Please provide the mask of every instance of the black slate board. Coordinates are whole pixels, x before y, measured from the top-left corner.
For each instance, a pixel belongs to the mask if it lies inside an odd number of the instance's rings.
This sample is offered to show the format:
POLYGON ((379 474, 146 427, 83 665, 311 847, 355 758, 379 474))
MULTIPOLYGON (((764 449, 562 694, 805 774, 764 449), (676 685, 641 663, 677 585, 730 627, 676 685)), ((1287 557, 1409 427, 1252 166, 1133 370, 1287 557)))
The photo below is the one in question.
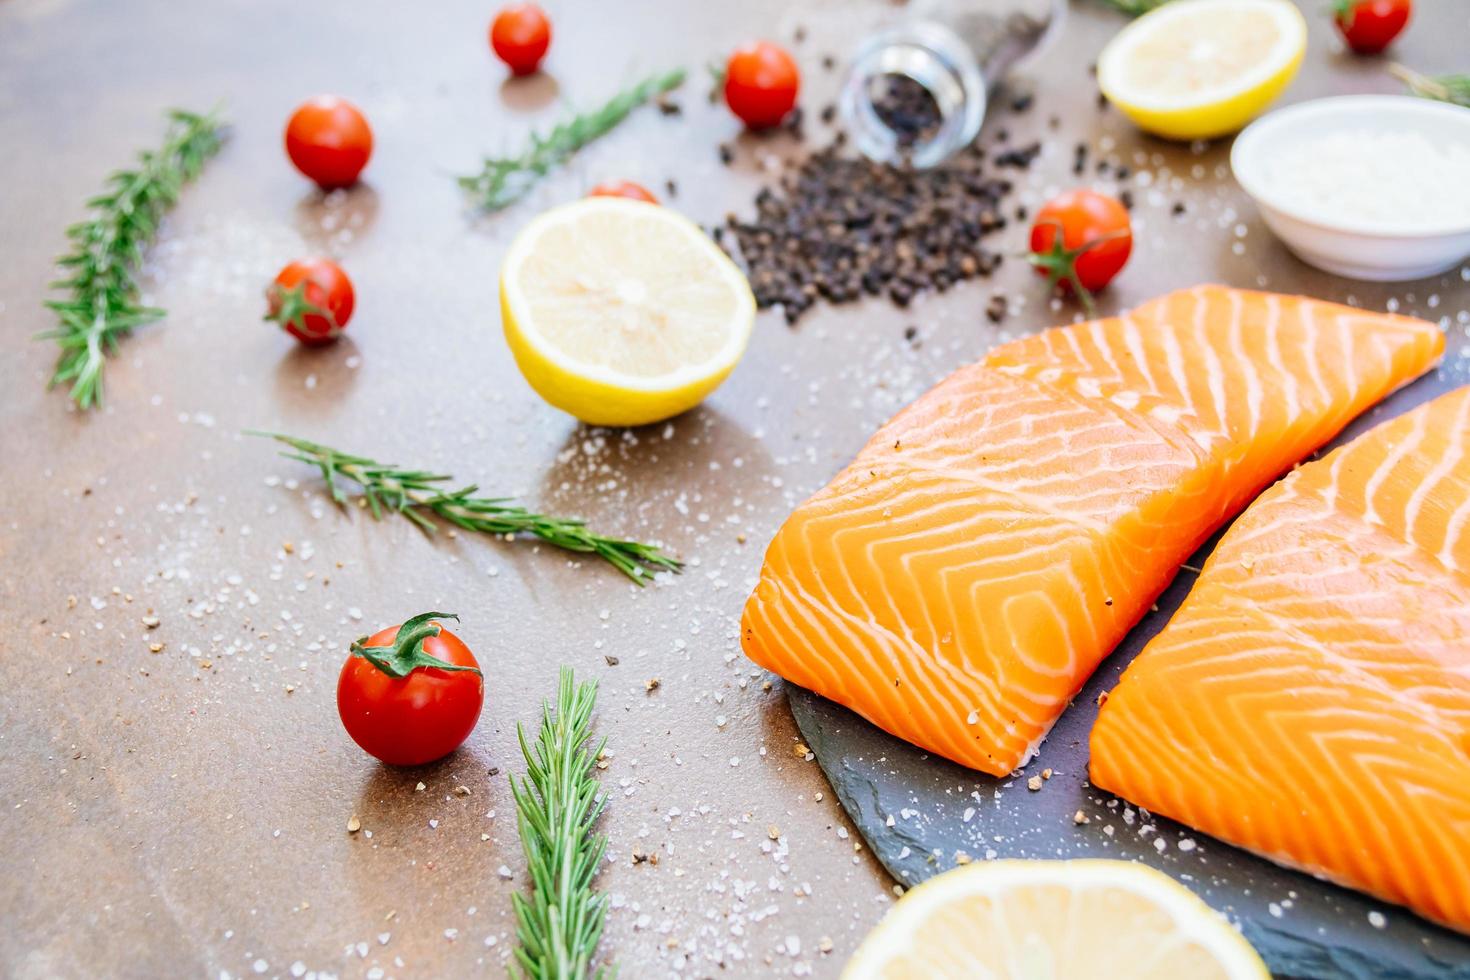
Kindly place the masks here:
MULTIPOLYGON (((1087 737, 1097 714, 1097 694, 1113 687, 1130 660, 1166 623, 1194 582, 1194 572, 1182 571, 1149 614, 1102 665, 1057 724, 1024 774, 999 780, 961 767, 891 736, 841 706, 788 684, 789 701, 800 730, 842 803, 880 862, 902 883, 910 886, 955 865, 958 850, 974 859, 1099 857, 1137 860, 1173 875, 1237 923, 1277 976, 1363 980, 1470 978, 1470 938, 1432 925, 1405 910, 1283 868, 1166 819, 1144 813, 1086 783, 1087 737), (1054 773, 1039 792, 1027 790, 1027 779, 1049 767, 1054 773), (1079 826, 1073 819, 1079 809, 1090 821, 1079 826)), ((1452 349, 1444 368, 1404 389, 1355 422, 1334 445, 1470 380, 1470 360, 1452 349)), ((1215 545, 1212 538, 1188 564, 1197 569, 1215 545)))

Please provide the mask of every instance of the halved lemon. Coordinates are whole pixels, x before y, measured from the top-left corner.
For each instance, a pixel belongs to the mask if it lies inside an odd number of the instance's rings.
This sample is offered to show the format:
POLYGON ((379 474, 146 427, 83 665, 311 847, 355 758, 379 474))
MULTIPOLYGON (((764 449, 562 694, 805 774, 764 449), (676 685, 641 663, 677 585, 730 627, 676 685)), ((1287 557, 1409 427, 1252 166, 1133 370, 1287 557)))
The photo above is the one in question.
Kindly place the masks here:
POLYGON ((909 891, 874 929, 845 968, 843 980, 973 980, 1067 980, 1084 977, 1127 977, 1133 980, 1268 980, 1269 973, 1253 949, 1228 923, 1191 892, 1162 872, 1131 862, 1104 860, 1044 861, 1006 860, 965 865, 940 875, 909 891))
POLYGON ((598 196, 555 208, 534 219, 515 239, 502 266, 500 287, 504 333, 526 381, 548 402, 589 424, 632 427, 666 419, 694 407, 726 378, 745 350, 754 322, 755 302, 745 278, 727 255, 696 225, 665 206, 598 196))
POLYGON ((1306 23, 1291 0, 1172 0, 1128 25, 1106 45, 1098 61, 1098 84, 1107 98, 1142 129, 1170 139, 1207 139, 1235 132, 1262 112, 1294 78, 1306 48, 1306 23))

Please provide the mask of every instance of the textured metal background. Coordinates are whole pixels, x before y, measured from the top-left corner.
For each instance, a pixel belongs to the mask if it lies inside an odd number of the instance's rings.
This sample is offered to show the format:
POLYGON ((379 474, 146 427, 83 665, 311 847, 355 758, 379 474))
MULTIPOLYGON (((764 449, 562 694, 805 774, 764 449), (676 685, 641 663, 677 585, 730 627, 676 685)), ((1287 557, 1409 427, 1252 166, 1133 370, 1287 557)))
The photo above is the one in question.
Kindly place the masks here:
MULTIPOLYGON (((892 902, 891 879, 864 848, 816 765, 792 755, 799 736, 781 690, 739 655, 737 618, 770 534, 804 496, 824 483, 898 407, 998 342, 1061 320, 1022 264, 899 311, 882 302, 815 311, 794 330, 763 314, 746 360, 703 408, 671 424, 629 434, 588 430, 542 403, 522 382, 499 335, 495 272, 510 238, 534 213, 614 176, 679 187, 669 203, 704 224, 743 211, 791 140, 743 136, 724 109, 706 104, 699 66, 749 35, 789 41, 803 66, 809 119, 835 92, 823 55, 842 56, 887 2, 547 3, 557 30, 545 76, 509 83, 484 42, 493 3, 8 0, 0 4, 0 741, 0 830, 9 858, 0 879, 0 973, 8 977, 179 976, 289 976, 293 964, 346 977, 498 975, 511 940, 510 894, 525 885, 505 773, 519 767, 513 724, 533 719, 562 662, 603 683, 599 731, 610 739, 609 861, 601 883, 615 897, 603 950, 629 976, 832 975, 892 902), (220 102, 235 126, 230 144, 181 199, 148 263, 147 293, 169 316, 126 340, 108 369, 106 411, 82 418, 45 386, 55 349, 29 339, 52 323, 40 306, 65 229, 108 172, 159 138, 162 108, 220 102), (310 471, 239 435, 244 427, 280 429, 403 463, 436 467, 617 531, 666 541, 693 563, 678 580, 640 593, 612 573, 531 546, 439 537, 332 511, 310 471), (334 684, 348 641, 428 607, 460 612, 463 635, 488 669, 486 715, 463 751, 420 772, 383 769, 349 743, 335 716, 334 684), (546 181, 522 205, 490 218, 468 214, 451 176, 639 76, 677 63, 693 70, 678 120, 643 112, 546 181), (292 107, 321 90, 343 93, 368 113, 378 142, 363 186, 323 201, 285 162, 279 134, 292 107), (262 287, 288 259, 322 250, 337 255, 357 283, 358 309, 342 344, 309 353, 260 320, 262 287), (996 288, 1016 307, 999 327, 982 314, 996 288), (719 165, 720 141, 736 146, 735 166, 719 165), (151 633, 138 620, 150 607, 163 623, 151 633)), ((1016 199, 1030 203, 1071 184, 1072 143, 1113 141, 1113 154, 1159 181, 1136 189, 1139 244, 1129 268, 1102 301, 1110 309, 1205 279, 1297 291, 1452 317, 1470 302, 1459 279, 1404 288, 1356 288, 1303 267, 1273 243, 1220 171, 1222 146, 1195 154, 1138 136, 1117 114, 1098 111, 1087 67, 1120 18, 1083 3, 1032 76, 1038 99, 1029 115, 997 114, 986 134, 1048 141, 1016 199)), ((1393 88, 1379 63, 1340 56, 1313 1, 1312 50, 1289 98, 1393 88)), ((1456 0, 1424 1, 1396 56, 1432 71, 1460 68, 1468 11, 1456 0)), ((1023 244, 1019 226, 995 240, 1012 253, 1023 244)))

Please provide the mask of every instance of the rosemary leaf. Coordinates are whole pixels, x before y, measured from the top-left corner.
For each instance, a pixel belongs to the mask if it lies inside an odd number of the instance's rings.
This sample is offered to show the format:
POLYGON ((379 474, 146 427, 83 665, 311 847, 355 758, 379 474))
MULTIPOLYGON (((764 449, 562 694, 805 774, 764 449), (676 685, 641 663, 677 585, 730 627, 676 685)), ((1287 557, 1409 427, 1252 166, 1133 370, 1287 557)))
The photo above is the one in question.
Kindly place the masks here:
POLYGON ((533 133, 530 146, 517 157, 485 158, 480 173, 459 177, 459 183, 486 210, 498 210, 507 206, 525 194, 533 184, 580 149, 613 129, 637 107, 679 86, 687 74, 682 68, 651 77, 616 95, 602 107, 559 124, 544 137, 533 133))
POLYGON ((1425 75, 1399 64, 1392 64, 1389 69, 1390 73, 1404 82, 1412 94, 1425 98, 1440 101, 1465 107, 1470 107, 1470 75, 1452 74, 1433 76, 1425 75))
POLYGON ((443 485, 451 476, 383 463, 289 435, 253 431, 246 434, 271 438, 293 449, 282 456, 309 464, 320 470, 329 495, 339 506, 346 507, 349 499, 338 481, 345 480, 357 485, 374 519, 381 519, 384 510, 398 512, 431 535, 437 527, 429 515, 469 531, 503 537, 529 535, 561 549, 598 556, 640 585, 646 584, 652 573, 662 570, 680 572, 682 563, 655 545, 601 535, 590 530, 582 520, 537 514, 501 498, 478 496, 475 484, 448 490, 443 485))
POLYGON ((170 125, 162 147, 140 153, 136 169, 116 171, 107 179, 105 191, 85 202, 94 215, 66 229, 73 251, 57 260, 66 277, 50 284, 67 295, 45 304, 57 314, 59 325, 39 336, 56 341, 61 351, 50 385, 69 384, 71 396, 83 410, 102 404, 102 375, 107 356, 114 352, 118 339, 136 327, 164 316, 164 310, 140 305, 137 275, 145 246, 152 240, 164 212, 173 205, 184 183, 197 176, 205 161, 217 152, 223 141, 223 124, 215 113, 202 115, 176 109, 169 112, 170 125))
POLYGON ((605 897, 593 890, 593 881, 606 848, 606 838, 593 830, 606 802, 594 774, 594 762, 603 753, 605 738, 589 751, 590 727, 597 694, 596 681, 576 685, 571 668, 561 668, 556 703, 543 703, 541 727, 534 743, 528 743, 526 730, 518 724, 518 738, 528 771, 521 779, 509 778, 517 810, 517 822, 531 882, 531 896, 513 895, 518 944, 512 964, 514 974, 536 980, 578 980, 607 973, 591 968, 601 936, 607 907, 605 897))

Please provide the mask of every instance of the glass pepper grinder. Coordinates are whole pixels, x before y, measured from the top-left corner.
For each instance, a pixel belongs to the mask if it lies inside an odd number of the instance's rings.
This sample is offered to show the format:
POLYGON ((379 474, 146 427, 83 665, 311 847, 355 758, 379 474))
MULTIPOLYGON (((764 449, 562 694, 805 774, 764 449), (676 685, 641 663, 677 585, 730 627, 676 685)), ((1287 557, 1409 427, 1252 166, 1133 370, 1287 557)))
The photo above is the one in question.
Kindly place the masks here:
POLYGON ((917 168, 933 167, 973 141, 984 119, 989 92, 1017 62, 1036 51, 1059 27, 1065 15, 1065 0, 912 0, 903 9, 901 20, 876 32, 859 47, 839 97, 839 109, 853 144, 868 158, 881 162, 903 161, 917 168))

